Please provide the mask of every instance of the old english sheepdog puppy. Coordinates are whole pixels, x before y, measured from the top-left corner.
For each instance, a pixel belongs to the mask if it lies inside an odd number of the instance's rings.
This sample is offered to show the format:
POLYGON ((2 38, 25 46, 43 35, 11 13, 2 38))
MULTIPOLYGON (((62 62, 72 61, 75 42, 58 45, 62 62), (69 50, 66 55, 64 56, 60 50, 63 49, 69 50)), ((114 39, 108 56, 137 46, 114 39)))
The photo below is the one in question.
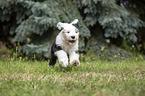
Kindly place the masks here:
POLYGON ((49 65, 52 66, 50 65, 55 65, 57 58, 59 62, 59 64, 63 67, 67 67, 68 65, 68 61, 70 61, 70 65, 77 66, 81 65, 80 64, 79 58, 78 45, 79 34, 78 25, 78 19, 75 19, 73 22, 69 23, 63 23, 59 22, 57 25, 58 29, 61 30, 59 34, 57 35, 56 39, 53 43, 51 49, 51 53, 49 65), (69 60, 68 58, 69 56, 69 60))

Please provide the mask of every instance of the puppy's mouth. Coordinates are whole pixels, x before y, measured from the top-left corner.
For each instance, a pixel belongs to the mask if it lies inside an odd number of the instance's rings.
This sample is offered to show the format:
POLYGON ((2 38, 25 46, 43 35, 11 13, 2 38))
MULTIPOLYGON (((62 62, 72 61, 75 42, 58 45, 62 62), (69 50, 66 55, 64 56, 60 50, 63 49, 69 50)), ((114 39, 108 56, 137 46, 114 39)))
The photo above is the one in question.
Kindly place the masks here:
POLYGON ((75 43, 76 40, 69 40, 70 43, 75 43))

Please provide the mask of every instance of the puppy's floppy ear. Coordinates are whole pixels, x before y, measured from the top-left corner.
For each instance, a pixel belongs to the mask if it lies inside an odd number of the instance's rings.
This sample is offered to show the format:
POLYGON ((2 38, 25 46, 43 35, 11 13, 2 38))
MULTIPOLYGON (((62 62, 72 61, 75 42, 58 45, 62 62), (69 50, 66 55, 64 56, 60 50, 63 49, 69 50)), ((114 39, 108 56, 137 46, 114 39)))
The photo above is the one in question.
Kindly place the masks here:
POLYGON ((59 30, 63 29, 63 23, 59 22, 58 21, 57 26, 59 30))
POLYGON ((78 19, 73 19, 75 20, 70 23, 71 24, 77 24, 78 23, 78 19))
POLYGON ((71 24, 77 28, 78 29, 79 29, 78 20, 78 19, 76 19, 69 24, 71 24))

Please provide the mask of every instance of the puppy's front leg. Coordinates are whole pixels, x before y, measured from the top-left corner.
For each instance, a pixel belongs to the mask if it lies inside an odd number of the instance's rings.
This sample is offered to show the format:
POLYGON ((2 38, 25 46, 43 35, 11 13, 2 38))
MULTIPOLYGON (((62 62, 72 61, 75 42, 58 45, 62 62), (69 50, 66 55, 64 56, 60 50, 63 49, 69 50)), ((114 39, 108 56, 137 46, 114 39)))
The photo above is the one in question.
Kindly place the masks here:
POLYGON ((63 67, 67 67, 68 65, 68 58, 67 53, 63 50, 58 50, 60 51, 56 51, 55 54, 57 57, 59 61, 59 64, 63 67))
POLYGON ((69 55, 70 59, 70 65, 77 66, 81 65, 80 64, 79 58, 79 54, 78 51, 70 51, 69 55))

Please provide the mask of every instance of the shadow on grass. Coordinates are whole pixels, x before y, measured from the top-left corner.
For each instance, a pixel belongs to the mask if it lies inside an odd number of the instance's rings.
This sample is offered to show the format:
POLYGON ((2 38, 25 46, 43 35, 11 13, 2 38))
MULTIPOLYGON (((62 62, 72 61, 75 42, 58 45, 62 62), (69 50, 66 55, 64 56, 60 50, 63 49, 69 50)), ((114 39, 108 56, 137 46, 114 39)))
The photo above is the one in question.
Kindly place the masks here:
POLYGON ((59 66, 50 66, 48 67, 54 69, 54 71, 59 72, 71 72, 78 69, 78 67, 72 66, 67 66, 66 68, 59 66))
POLYGON ((56 66, 55 68, 54 66, 54 70, 57 72, 71 72, 73 68, 73 66, 68 66, 65 68, 64 68, 60 66, 56 66))

